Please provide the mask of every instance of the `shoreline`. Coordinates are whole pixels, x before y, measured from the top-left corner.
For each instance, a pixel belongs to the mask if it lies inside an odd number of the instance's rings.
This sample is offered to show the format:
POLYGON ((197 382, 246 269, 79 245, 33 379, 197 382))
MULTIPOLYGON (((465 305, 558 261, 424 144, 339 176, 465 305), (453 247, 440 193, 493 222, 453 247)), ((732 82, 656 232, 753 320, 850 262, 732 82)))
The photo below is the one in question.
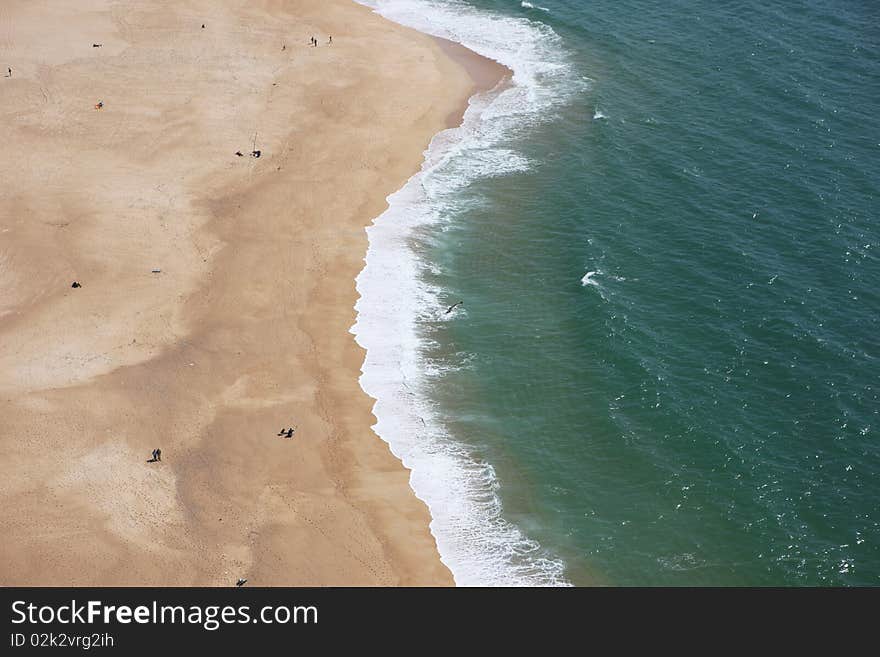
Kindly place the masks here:
POLYGON ((0 580, 4 585, 228 585, 243 576, 256 585, 452 585, 430 532, 427 508, 411 491, 408 472, 371 430, 371 401, 357 383, 364 354, 347 331, 354 321, 355 281, 366 251, 364 228, 383 211, 388 196, 417 171, 428 143, 470 99, 480 83, 432 38, 394 23, 349 0, 301 2, 295 17, 270 2, 214 10, 208 25, 188 3, 159 2, 150 12, 125 2, 90 0, 70 25, 66 15, 23 6, 10 24, 30 41, 6 34, 16 58, 14 77, 0 107, 13 128, 3 173, 16 172, 17 192, 0 195, 0 266, 15 292, 0 305, 0 388, 6 421, 0 433, 7 460, 0 527, 5 533, 0 580), (235 157, 231 151, 247 149, 254 137, 262 158, 235 157), (41 50, 40 34, 64 35, 54 47, 41 50), (298 427, 293 442, 276 436, 281 425, 298 427), (164 451, 161 465, 143 463, 156 445, 164 451), (308 34, 322 35, 318 49, 304 46, 308 34), (69 290, 70 280, 82 280, 82 289, 69 290), (86 48, 99 38, 103 49, 86 48))
POLYGON ((507 67, 496 61, 480 55, 460 44, 445 38, 430 35, 439 46, 442 52, 467 72, 473 82, 472 92, 463 105, 452 112, 447 118, 446 128, 456 128, 462 125, 465 113, 476 95, 498 92, 505 84, 509 84, 513 72, 507 67))
MULTIPOLYGON (((370 244, 366 264, 358 279, 358 320, 351 330, 367 352, 360 384, 376 402, 373 411, 377 419, 374 429, 411 472, 410 485, 431 513, 431 529, 442 561, 453 573, 458 586, 569 586, 565 562, 506 517, 501 478, 480 448, 480 426, 474 435, 457 434, 456 407, 447 406, 438 394, 477 355, 452 349, 448 358, 443 355, 445 338, 467 330, 469 314, 478 322, 484 316, 473 298, 451 316, 444 310, 455 302, 469 297, 456 279, 456 237, 466 231, 480 231, 474 220, 485 222, 489 217, 480 190, 494 179, 529 171, 533 164, 520 147, 530 131, 541 124, 584 83, 569 66, 556 34, 549 27, 462 4, 412 3, 373 3, 392 20, 438 37, 449 37, 510 70, 509 83, 496 86, 495 93, 473 95, 463 121, 433 137, 421 170, 388 199, 389 206, 367 230, 370 244)), ((467 408, 474 409, 480 402, 471 398, 467 408)), ((457 245, 468 250, 475 245, 457 245)))
MULTIPOLYGON (((440 53, 464 71, 470 80, 470 89, 460 105, 447 115, 445 125, 433 135, 425 147, 419 167, 391 193, 386 197, 383 209, 372 217, 365 227, 365 237, 375 228, 376 222, 391 210, 391 199, 401 193, 421 175, 436 139, 447 132, 463 126, 466 114, 476 99, 499 93, 511 80, 513 71, 502 64, 477 53, 456 42, 419 31, 429 37, 436 45, 440 53)), ((413 474, 400 455, 395 452, 391 443, 377 430, 381 420, 376 415, 375 410, 380 400, 369 391, 363 382, 367 372, 367 350, 360 340, 361 336, 357 330, 359 324, 362 320, 361 303, 366 301, 358 286, 355 301, 352 306, 356 316, 349 329, 358 346, 359 359, 357 363, 359 387, 370 400, 371 427, 375 437, 382 442, 407 474, 407 484, 413 496, 424 508, 428 515, 429 530, 437 558, 442 560, 436 545, 438 537, 433 530, 434 521, 427 503, 419 494, 413 483, 413 474)), ((358 284, 367 270, 372 246, 368 243, 364 249, 363 267, 359 271, 355 280, 358 284)), ((388 289, 394 288, 393 297, 401 292, 395 287, 400 281, 391 279, 388 289)), ((454 586, 454 576, 447 563, 443 562, 443 567, 449 575, 454 586)))

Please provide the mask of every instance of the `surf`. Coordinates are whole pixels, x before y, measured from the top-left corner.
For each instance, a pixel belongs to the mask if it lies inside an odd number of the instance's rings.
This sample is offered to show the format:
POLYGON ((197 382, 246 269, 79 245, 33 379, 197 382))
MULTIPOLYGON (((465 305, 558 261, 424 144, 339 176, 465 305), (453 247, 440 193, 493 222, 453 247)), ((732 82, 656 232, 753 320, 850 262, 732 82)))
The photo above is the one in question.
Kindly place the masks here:
POLYGON ((414 235, 443 229, 444 224, 462 218, 461 192, 476 181, 529 170, 529 159, 509 146, 510 140, 547 120, 583 84, 566 59, 559 37, 546 24, 479 10, 463 2, 379 0, 361 2, 392 21, 459 43, 512 69, 512 83, 502 90, 472 97, 461 126, 437 134, 427 150, 421 170, 388 199, 389 208, 367 228, 369 244, 365 265, 357 280, 356 322, 351 331, 366 353, 360 381, 365 392, 375 399, 376 432, 411 472, 411 487, 430 509, 431 527, 443 563, 449 567, 457 585, 566 585, 565 564, 504 517, 498 478, 492 465, 476 457, 445 427, 431 394, 432 378, 444 375, 424 354, 429 341, 425 329, 431 322, 456 320, 458 314, 445 314, 443 292, 425 280, 435 265, 413 246, 414 235))

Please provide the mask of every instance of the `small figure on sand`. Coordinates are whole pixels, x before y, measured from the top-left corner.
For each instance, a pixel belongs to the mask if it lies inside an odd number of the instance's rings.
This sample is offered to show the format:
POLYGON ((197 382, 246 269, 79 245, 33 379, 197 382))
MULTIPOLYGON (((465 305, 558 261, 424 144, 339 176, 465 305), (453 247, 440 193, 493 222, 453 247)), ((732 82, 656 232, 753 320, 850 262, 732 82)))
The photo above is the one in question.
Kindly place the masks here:
POLYGON ((152 451, 152 458, 149 462, 154 462, 161 461, 161 449, 157 448, 152 451))
POLYGON ((261 150, 255 150, 251 152, 251 156, 255 158, 260 158, 261 156, 261 150))
POLYGON ((463 301, 459 301, 451 306, 446 310, 445 314, 449 314, 450 313, 458 306, 463 304, 463 301))
POLYGON ((77 281, 73 281, 71 287, 75 289, 80 288, 83 286, 77 281))
POLYGON ((293 438, 294 428, 289 428, 286 434, 287 439, 288 438, 293 438))
POLYGON ((102 109, 104 105, 102 101, 100 101, 95 105, 95 109, 97 110, 101 110, 102 109))
POLYGON ((282 52, 286 50, 286 44, 282 44, 282 52))
POLYGON ((10 66, 8 69, 8 73, 7 77, 11 78, 12 76, 12 70, 10 66))
POLYGON ((93 48, 98 48, 102 47, 102 44, 94 43, 92 45, 93 48))
POLYGON ((235 155, 239 157, 243 157, 243 153, 239 151, 237 151, 236 150, 235 155))
POLYGON ((205 24, 202 24, 201 27, 201 29, 205 29, 205 24))
POLYGON ((237 587, 241 587, 249 580, 240 578, 240 579, 237 580, 236 585, 237 587))
POLYGON ((328 40, 328 44, 332 44, 332 36, 329 36, 328 40))

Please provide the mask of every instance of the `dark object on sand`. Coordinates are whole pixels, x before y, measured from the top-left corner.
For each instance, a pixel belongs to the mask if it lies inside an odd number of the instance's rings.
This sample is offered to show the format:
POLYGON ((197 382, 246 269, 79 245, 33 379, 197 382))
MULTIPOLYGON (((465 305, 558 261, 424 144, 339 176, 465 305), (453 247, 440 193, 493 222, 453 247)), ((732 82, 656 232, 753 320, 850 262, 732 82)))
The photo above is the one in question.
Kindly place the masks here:
POLYGON ((286 436, 288 438, 293 438, 294 428, 291 428, 287 431, 286 436))
POLYGON ((236 150, 235 155, 239 157, 243 157, 243 153, 239 151, 237 151, 236 150))
POLYGON ((92 45, 93 48, 97 48, 102 47, 102 44, 98 44, 94 43, 92 45))
POLYGON ((76 281, 74 281, 71 286, 73 288, 81 288, 82 286, 81 284, 76 281))
POLYGON ((239 587, 243 586, 247 581, 247 579, 238 579, 236 583, 236 586, 239 587))
POLYGON ((259 158, 261 157, 261 150, 255 150, 251 152, 252 157, 259 158))
POLYGON ((203 29, 205 29, 205 24, 202 24, 201 27, 203 29))
POLYGON ((277 435, 279 437, 285 435, 286 431, 285 427, 284 429, 283 427, 277 435))
POLYGON ((463 301, 459 301, 451 306, 447 309, 445 314, 448 314, 458 306, 463 304, 463 301))
POLYGON ((98 110, 102 109, 104 105, 102 101, 100 101, 95 105, 95 109, 98 110))
POLYGON ((152 451, 152 458, 147 462, 154 462, 161 461, 161 449, 157 448, 153 450, 152 451))

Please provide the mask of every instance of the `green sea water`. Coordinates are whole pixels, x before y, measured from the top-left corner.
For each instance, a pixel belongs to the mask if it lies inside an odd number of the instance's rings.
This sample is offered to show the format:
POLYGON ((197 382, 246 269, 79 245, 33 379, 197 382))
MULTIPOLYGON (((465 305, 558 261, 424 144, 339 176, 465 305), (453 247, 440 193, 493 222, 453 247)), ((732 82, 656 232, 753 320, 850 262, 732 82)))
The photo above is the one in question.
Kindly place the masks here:
POLYGON ((429 389, 437 422, 474 462, 490 469, 503 518, 536 544, 507 556, 513 562, 556 561, 568 583, 623 585, 880 585, 880 231, 876 222, 880 189, 880 3, 864 1, 689 2, 551 0, 529 3, 475 0, 465 4, 491 16, 542 25, 537 33, 565 63, 576 90, 546 84, 542 92, 566 96, 534 121, 493 144, 514 166, 468 180, 440 212, 442 221, 417 232, 411 243, 426 264, 420 275, 446 305, 462 300, 460 311, 419 320, 425 360, 434 370, 429 389))

